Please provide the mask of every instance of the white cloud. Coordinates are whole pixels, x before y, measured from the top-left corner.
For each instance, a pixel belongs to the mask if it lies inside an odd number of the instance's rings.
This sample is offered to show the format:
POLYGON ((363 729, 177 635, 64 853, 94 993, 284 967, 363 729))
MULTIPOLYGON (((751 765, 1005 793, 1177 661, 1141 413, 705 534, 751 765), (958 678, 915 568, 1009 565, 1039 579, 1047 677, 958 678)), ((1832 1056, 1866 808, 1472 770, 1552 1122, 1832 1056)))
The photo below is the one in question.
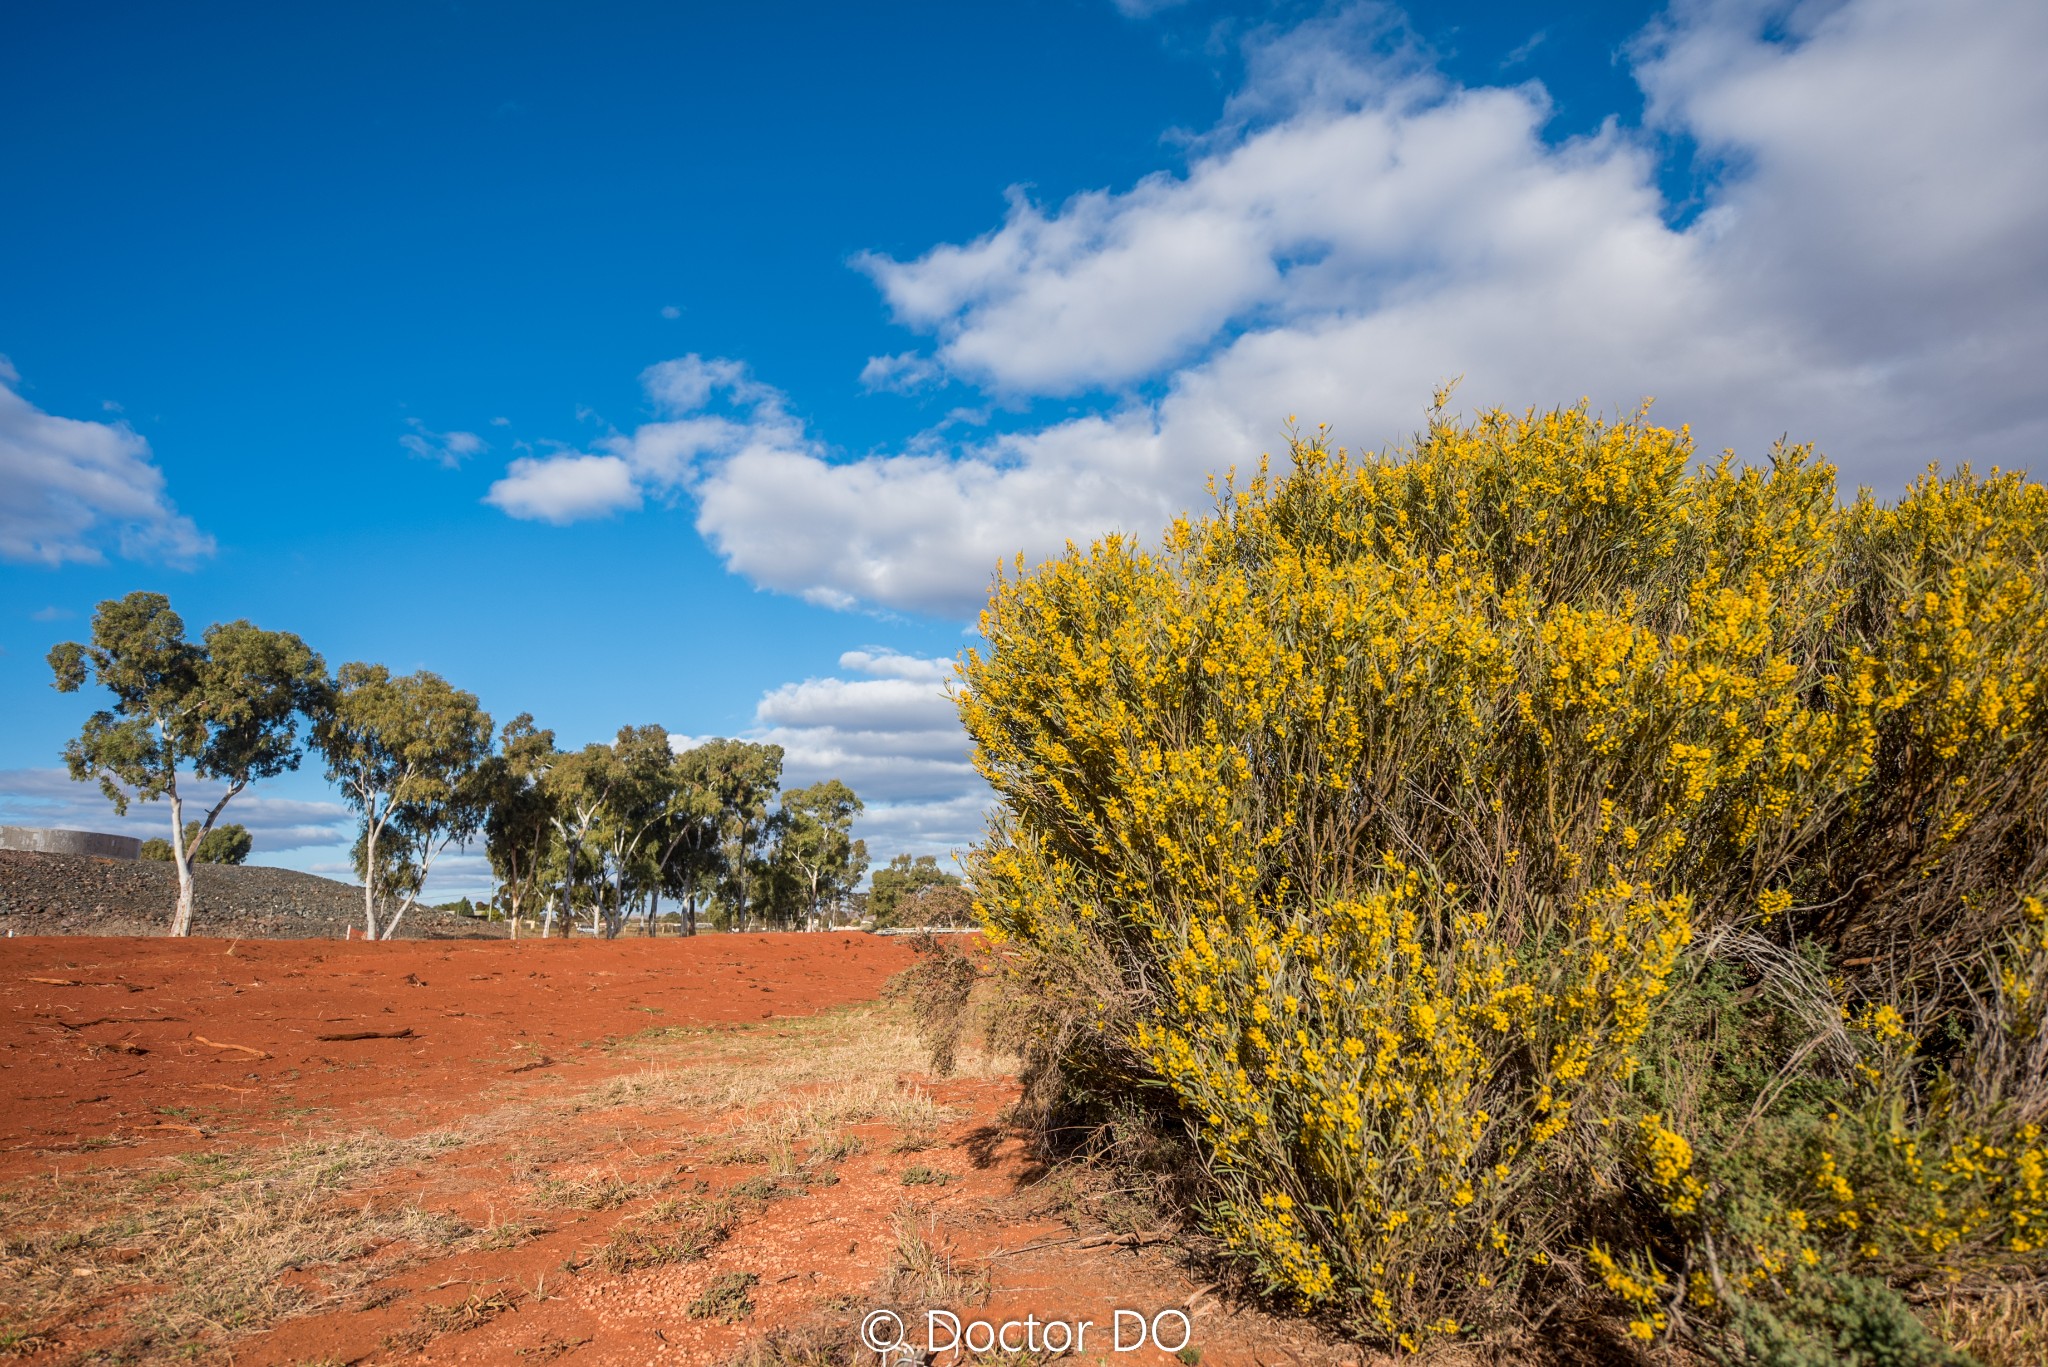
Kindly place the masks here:
POLYGON ((645 498, 670 496, 686 490, 699 475, 706 458, 725 458, 756 449, 812 449, 799 424, 786 414, 781 392, 752 379, 743 363, 690 355, 650 366, 640 377, 644 391, 662 417, 627 433, 611 430, 584 452, 570 450, 514 460, 484 499, 515 517, 563 524, 638 506, 645 498))
POLYGON ((1100 411, 1030 430, 960 440, 943 425, 895 450, 839 459, 737 362, 686 357, 646 383, 664 418, 560 460, 616 459, 621 492, 694 498, 699 530, 733 570, 763 586, 834 606, 882 605, 964 617, 976 610, 996 564, 1021 550, 1032 561, 1114 529, 1150 536, 1177 510, 1204 503, 1203 478, 1280 446, 1285 415, 1331 424, 1339 442, 1380 447, 1414 432, 1437 385, 1462 375, 1461 402, 1518 409, 1587 399, 1610 413, 1655 396, 1662 419, 1690 423, 1705 453, 1727 446, 1758 459, 1780 433, 1815 442, 1855 482, 1894 492, 1929 459, 2023 466, 2048 442, 2048 403, 2038 377, 2048 350, 2048 86, 2031 69, 2048 45, 2048 7, 2031 0, 1681 0, 1633 49, 1651 127, 1608 126, 1558 145, 1544 139, 1550 105, 1539 84, 1465 88, 1429 66, 1392 10, 1363 4, 1251 40, 1245 82, 1183 168, 1043 206, 1014 191, 1007 215, 985 235, 901 261, 861 258, 899 320, 932 335, 932 350, 870 359, 863 376, 873 388, 944 373, 1010 399, 1095 393, 1100 411), (1714 168, 1703 212, 1677 227, 1658 188, 1667 134, 1695 140, 1714 168))
POLYGON ((0 489, 0 559, 46 565, 102 562, 109 542, 122 556, 183 563, 212 553, 215 544, 172 506, 146 440, 124 423, 104 423, 65 418, 43 412, 18 394, 19 375, 5 357, 0 355, 0 489))
MULTIPOLYGON (((170 821, 168 801, 131 802, 126 816, 117 816, 95 783, 75 783, 64 770, 52 768, 0 770, 0 824, 102 832, 144 838, 168 838, 170 821)), ((339 845, 345 853, 355 834, 354 815, 339 802, 272 797, 256 788, 236 796, 223 811, 221 822, 245 825, 253 839, 252 862, 264 863, 279 852, 339 845)), ((221 784, 188 778, 180 784, 187 820, 203 818, 205 807, 218 800, 224 790, 221 784)))
POLYGON ((672 305, 662 306, 659 311, 661 317, 667 320, 674 320, 680 318, 681 312, 679 307, 672 305))
POLYGON ((955 676, 954 661, 907 655, 885 647, 845 651, 839 659, 839 667, 881 678, 905 679, 928 683, 949 683, 955 676))
POLYGON ((938 382, 943 376, 943 369, 935 360, 912 351, 894 355, 870 357, 861 371, 860 379, 864 387, 871 391, 912 393, 938 382))
POLYGON ((484 500, 516 518, 562 524, 638 506, 641 500, 628 464, 618 457, 606 455, 574 455, 514 459, 505 476, 492 485, 484 500))
POLYGON ((465 459, 489 449, 488 444, 477 434, 465 431, 433 432, 417 418, 408 418, 407 422, 414 430, 399 437, 399 444, 415 458, 431 460, 450 468, 459 467, 465 459))
MULTIPOLYGON (((953 675, 952 661, 911 656, 882 648, 844 652, 841 669, 867 678, 821 677, 781 685, 762 696, 746 739, 784 747, 784 787, 796 787, 835 777, 849 784, 867 806, 855 827, 877 865, 900 852, 945 854, 978 841, 990 794, 968 759, 969 745, 946 689, 953 675)), ((683 751, 709 738, 671 736, 671 746, 683 751)))
POLYGON ((936 359, 960 376, 1007 392, 1051 394, 1160 381, 1160 397, 978 446, 830 465, 791 454, 725 466, 704 487, 700 523, 736 569, 774 588, 965 614, 979 597, 993 556, 1021 547, 1036 557, 1114 526, 1148 532, 1200 496, 1201 477, 1274 447, 1285 414, 1332 422, 1341 441, 1377 447, 1413 432, 1436 384, 1462 374, 1462 400, 1520 408, 1589 398, 1611 412, 1654 395, 1666 420, 1691 422, 1706 451, 1728 444, 1755 458, 1781 433, 1815 441, 1856 481, 1895 490, 1928 459, 2025 464, 2048 436, 2039 368, 2048 351, 2048 89, 2029 69, 2048 44, 2048 8, 2006 0, 1928 7, 1898 0, 1796 5, 1785 41, 1764 36, 1779 6, 1686 4, 1642 46, 1640 71, 1658 127, 1690 133, 1731 166, 1697 222, 1670 227, 1651 141, 1613 126, 1558 147, 1542 140, 1547 101, 1540 87, 1461 88, 1417 64, 1379 9, 1356 9, 1265 40, 1249 55, 1250 82, 1187 169, 1045 209, 1015 196, 1004 224, 983 238, 902 263, 866 260, 898 316, 938 335, 936 359), (769 518, 774 488, 803 490, 793 526, 769 518))
POLYGON ((1153 534, 1176 508, 1174 481, 1161 478, 1162 450, 1156 425, 1141 412, 1107 418, 1088 418, 1035 433, 1001 437, 949 454, 933 451, 831 463, 812 448, 753 445, 713 468, 695 485, 699 528, 732 569, 762 585, 833 607, 878 603, 942 615, 972 615, 1002 561, 1023 548, 1035 559, 1115 529, 1153 534))

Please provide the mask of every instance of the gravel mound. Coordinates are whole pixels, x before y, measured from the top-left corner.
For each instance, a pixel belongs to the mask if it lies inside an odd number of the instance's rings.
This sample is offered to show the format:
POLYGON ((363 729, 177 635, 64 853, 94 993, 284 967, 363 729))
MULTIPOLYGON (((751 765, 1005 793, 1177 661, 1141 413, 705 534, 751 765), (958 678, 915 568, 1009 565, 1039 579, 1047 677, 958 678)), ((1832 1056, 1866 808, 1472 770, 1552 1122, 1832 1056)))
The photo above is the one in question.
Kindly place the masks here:
MULTIPOLYGON (((122 860, 0 850, 0 935, 163 935, 176 901, 177 881, 174 867, 166 861, 122 860)), ((362 925, 362 888, 287 869, 247 866, 201 865, 195 870, 196 900, 193 931, 195 935, 270 939, 343 938, 348 927, 362 925)), ((503 929, 492 924, 415 907, 401 924, 400 938, 499 938, 503 929)))

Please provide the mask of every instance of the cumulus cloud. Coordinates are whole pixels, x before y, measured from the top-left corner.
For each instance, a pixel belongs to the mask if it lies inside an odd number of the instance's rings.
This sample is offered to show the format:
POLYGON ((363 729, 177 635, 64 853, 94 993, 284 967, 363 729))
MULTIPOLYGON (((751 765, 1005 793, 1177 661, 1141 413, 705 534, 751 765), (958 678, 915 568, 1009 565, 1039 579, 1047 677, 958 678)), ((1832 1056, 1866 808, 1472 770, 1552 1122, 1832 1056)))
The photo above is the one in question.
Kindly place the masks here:
POLYGON ((1730 446, 1755 459, 1781 434, 1814 442, 1856 481, 1893 493, 1929 459, 2024 466, 2048 441, 2048 408, 2037 375, 2048 348, 2048 86, 2030 68, 2048 44, 2048 8, 2028 0, 1679 0, 1631 49, 1648 123, 1552 142, 1541 85, 1462 86, 1433 67, 1389 8, 1359 5, 1249 39, 1245 82, 1179 168, 1045 206, 1014 190, 1005 217, 982 236, 903 259, 860 257, 898 321, 929 336, 929 349, 870 359, 862 375, 872 389, 954 378, 1007 400, 1079 395, 1091 412, 1045 426, 976 438, 935 429, 890 451, 843 459, 739 363, 688 357, 644 378, 662 419, 551 462, 607 461, 608 499, 513 498, 550 463, 517 463, 492 500, 560 520, 657 496, 693 499, 698 528, 731 569, 761 585, 834 606, 881 605, 963 617, 976 610, 995 565, 1020 550, 1033 560, 1114 529, 1150 535, 1178 510, 1204 502, 1203 478, 1278 446, 1287 414, 1329 424, 1345 444, 1381 447, 1415 431, 1438 384, 1462 375, 1461 402, 1518 408, 1588 400, 1611 413, 1655 396, 1661 417, 1690 423, 1704 452, 1730 446), (1697 146, 1708 187, 1700 213, 1684 219, 1658 190, 1670 146, 1697 146))
POLYGON ((642 387, 661 417, 628 433, 611 430, 585 451, 567 450, 515 460, 486 494, 485 501, 518 518, 564 524, 639 506, 645 498, 673 496, 691 487, 707 458, 725 459, 756 449, 812 449, 800 426, 785 413, 783 395, 752 378, 741 362, 691 355, 654 365, 641 374, 642 387))
POLYGON ((629 465, 619 457, 607 455, 562 455, 514 460, 503 477, 492 485, 484 500, 516 518, 563 524, 638 506, 642 500, 629 465))
MULTIPOLYGON (((0 824, 102 832, 146 839, 169 836, 169 807, 166 801, 131 802, 126 816, 117 816, 95 783, 75 783, 64 769, 0 769, 0 824)), ((268 857, 282 852, 340 844, 344 854, 355 834, 354 815, 340 803, 276 797, 252 788, 233 799, 222 814, 222 823, 239 823, 251 831, 254 862, 270 862, 268 857)), ((197 819, 225 791, 219 783, 189 779, 181 783, 187 819, 197 819)))
POLYGON ((20 376, 4 356, 0 356, 0 485, 7 493, 0 501, 0 559, 55 567, 67 563, 101 563, 109 545, 124 557, 183 563, 212 553, 215 544, 172 506, 146 440, 124 423, 105 423, 65 418, 43 412, 16 392, 20 376))
POLYGON ((909 680, 925 683, 949 683, 955 675, 955 666, 952 660, 912 656, 885 648, 851 650, 841 654, 839 666, 877 677, 909 680))
MULTIPOLYGON (((2026 464, 2048 436, 2048 411, 2033 373, 2048 350, 2048 88, 2028 74, 2048 38, 2048 9, 2006 0, 1979 0, 1937 9, 1894 0, 1839 4, 1684 3, 1643 39, 1636 56, 1655 131, 1689 134, 1721 169, 1705 213, 1677 228, 1657 188, 1658 144, 1615 125, 1557 146, 1542 137, 1549 106, 1541 87, 1465 88, 1418 64, 1367 9, 1264 40, 1225 122, 1185 170, 1043 208, 1016 194, 1001 227, 908 261, 864 260, 899 319, 936 334, 933 360, 960 378, 1015 394, 1064 394, 1157 381, 1159 396, 987 447, 813 471, 810 505, 887 506, 909 490, 933 524, 1012 529, 1010 545, 1048 551, 1064 507, 1048 454, 1078 441, 1098 447, 1096 510, 1065 524, 1078 539, 1113 521, 1145 528, 1199 496, 1201 474, 1257 458, 1290 412, 1332 422, 1341 440, 1379 446, 1413 431, 1436 384, 1462 374, 1461 399, 1517 407, 1589 399, 1611 412, 1655 395, 1666 418, 1691 422, 1704 445, 1759 455, 1780 433, 1814 440, 1856 480, 1894 491, 1928 459, 2026 464)), ((840 580, 851 594, 899 603, 930 543, 914 536, 840 580)), ((726 535, 757 509, 737 504, 711 519, 726 535)), ((982 585, 962 569, 955 602, 966 611, 982 585)))
MULTIPOLYGON (((968 759, 969 745, 947 691, 953 662, 870 648, 844 652, 838 664, 847 677, 828 676, 780 685, 762 696, 746 740, 781 745, 785 750, 784 786, 796 787, 835 777, 847 782, 867 805, 855 828, 878 864, 901 852, 945 854, 979 840, 990 794, 968 759)), ((708 738, 671 736, 673 747, 686 750, 708 738)))

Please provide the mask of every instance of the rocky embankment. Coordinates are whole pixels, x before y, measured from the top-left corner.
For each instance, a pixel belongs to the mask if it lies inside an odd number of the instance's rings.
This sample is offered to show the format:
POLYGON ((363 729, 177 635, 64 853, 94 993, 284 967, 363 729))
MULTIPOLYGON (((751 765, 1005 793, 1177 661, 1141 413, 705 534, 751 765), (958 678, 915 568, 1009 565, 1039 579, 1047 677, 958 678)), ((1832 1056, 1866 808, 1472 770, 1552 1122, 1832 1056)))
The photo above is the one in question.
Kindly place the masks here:
MULTIPOLYGON (((167 928, 176 897, 177 879, 171 863, 0 850, 0 935, 161 935, 167 928)), ((362 926, 362 889, 297 871, 265 867, 202 865, 196 871, 195 935, 267 939, 342 938, 349 926, 362 926)), ((484 922, 418 908, 408 913, 398 932, 402 938, 497 938, 503 928, 484 922)))

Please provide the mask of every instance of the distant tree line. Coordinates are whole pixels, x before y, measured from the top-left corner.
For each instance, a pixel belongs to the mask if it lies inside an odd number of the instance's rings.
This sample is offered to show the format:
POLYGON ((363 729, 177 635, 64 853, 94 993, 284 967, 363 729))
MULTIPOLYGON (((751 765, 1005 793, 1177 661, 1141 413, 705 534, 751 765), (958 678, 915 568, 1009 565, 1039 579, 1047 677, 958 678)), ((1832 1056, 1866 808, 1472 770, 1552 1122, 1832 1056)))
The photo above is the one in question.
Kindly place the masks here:
MULTIPOLYGON (((330 677, 322 658, 293 633, 264 631, 245 621, 213 625, 194 643, 162 594, 138 592, 98 605, 89 644, 64 643, 48 654, 58 690, 70 693, 93 681, 113 695, 113 707, 94 713, 64 752, 73 779, 96 780, 118 813, 135 800, 167 800, 172 836, 149 842, 146 854, 175 864, 179 887, 171 934, 190 934, 197 862, 242 862, 251 847, 246 829, 219 821, 230 801, 255 781, 297 768, 310 749, 359 819, 353 859, 364 888, 364 927, 371 938, 390 938, 416 904, 439 856, 481 838, 498 886, 493 908, 513 922, 564 935, 577 926, 614 938, 637 920, 650 934, 670 916, 685 935, 699 927, 821 928, 856 918, 866 895, 854 892, 869 863, 864 843, 850 833, 863 803, 837 778, 785 791, 782 747, 717 738, 676 754, 661 725, 623 726, 613 741, 565 751, 524 712, 499 729, 475 696, 426 671, 395 677, 384 666, 354 661, 330 677), (188 774, 224 785, 220 799, 189 820, 180 783, 188 774)), ((901 856, 875 879, 877 913, 890 922, 911 909, 942 921, 954 909, 918 899, 959 884, 929 857, 901 856)))

